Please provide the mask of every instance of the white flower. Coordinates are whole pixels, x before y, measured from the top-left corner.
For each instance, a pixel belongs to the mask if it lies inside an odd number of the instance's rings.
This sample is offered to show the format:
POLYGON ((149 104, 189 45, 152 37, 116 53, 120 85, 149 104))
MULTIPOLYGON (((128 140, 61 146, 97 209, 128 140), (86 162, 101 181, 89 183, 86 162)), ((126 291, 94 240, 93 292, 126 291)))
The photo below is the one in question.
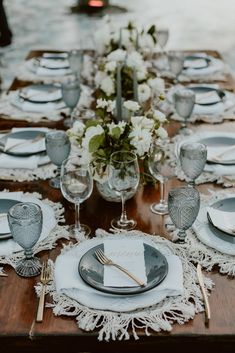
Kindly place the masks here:
POLYGON ((123 105, 126 109, 132 112, 138 111, 140 108, 140 104, 139 106, 138 102, 130 100, 126 101, 125 101, 123 105))
POLYGON ((113 113, 116 107, 116 101, 114 100, 108 100, 107 103, 107 110, 106 108, 107 112, 113 113))
POLYGON ((105 70, 106 72, 110 72, 112 73, 116 70, 117 64, 115 61, 110 61, 106 63, 105 66, 105 70))
POLYGON ((141 54, 136 51, 134 51, 127 55, 126 65, 132 68, 140 68, 144 66, 144 62, 142 57, 141 54))
POLYGON ((140 157, 144 155, 144 153, 148 152, 150 148, 152 137, 151 132, 147 129, 143 129, 139 126, 136 126, 129 135, 130 139, 131 137, 130 144, 134 146, 136 150, 136 152, 140 157))
POLYGON ((97 98, 96 107, 98 108, 102 108, 103 109, 107 107, 107 100, 100 98, 98 100, 97 98))
POLYGON ((110 53, 107 57, 107 58, 109 61, 122 62, 125 60, 126 56, 126 51, 122 49, 116 49, 116 50, 110 53))
POLYGON ((139 36, 139 45, 141 48, 145 48, 154 49, 155 45, 154 41, 151 35, 147 33, 144 33, 139 36))
POLYGON ((114 83, 111 77, 107 76, 102 80, 102 81, 100 85, 100 88, 105 92, 107 96, 109 96, 115 93, 115 88, 114 83))
POLYGON ((143 67, 138 68, 136 72, 138 82, 139 81, 141 81, 146 79, 148 74, 148 72, 146 68, 147 67, 141 66, 143 67))
POLYGON ((144 116, 135 116, 131 117, 131 122, 134 128, 139 127, 142 129, 146 129, 151 130, 153 128, 154 124, 154 120, 152 119, 150 119, 144 116))
POLYGON ((77 120, 73 123, 73 125, 71 129, 72 133, 73 133, 79 136, 82 136, 84 132, 85 126, 81 121, 77 120))
POLYGON ((99 86, 100 86, 102 82, 107 76, 107 74, 105 72, 101 71, 97 71, 97 72, 94 79, 96 85, 99 86))
POLYGON ((158 110, 154 110, 153 113, 153 117, 154 119, 160 121, 158 122, 162 123, 166 122, 167 118, 166 120, 166 115, 160 111, 158 110))
POLYGON ((94 136, 103 134, 104 132, 104 130, 102 126, 100 125, 96 125, 98 126, 92 126, 88 127, 85 133, 85 135, 82 141, 82 146, 85 150, 89 151, 89 145, 90 141, 94 136))
POLYGON ((157 78, 152 78, 148 79, 147 84, 148 82, 148 85, 152 88, 152 92, 153 91, 155 95, 159 96, 164 93, 165 87, 165 83, 163 79, 161 78, 155 77, 157 78))
POLYGON ((125 121, 121 121, 117 124, 116 124, 113 122, 112 122, 108 124, 107 125, 109 129, 109 134, 112 135, 113 131, 112 133, 113 128, 119 127, 119 128, 121 132, 121 134, 122 134, 125 128, 126 124, 126 122, 125 121))
POLYGON ((90 163, 92 160, 92 155, 88 150, 87 148, 82 148, 80 161, 82 165, 83 164, 86 165, 90 164, 90 163))
POLYGON ((146 101, 150 98, 151 94, 151 90, 149 86, 147 84, 143 83, 143 84, 138 85, 138 98, 140 103, 142 103, 146 101))
POLYGON ((162 139, 166 139, 168 137, 168 133, 167 132, 163 127, 159 127, 157 131, 157 136, 158 136, 162 139))

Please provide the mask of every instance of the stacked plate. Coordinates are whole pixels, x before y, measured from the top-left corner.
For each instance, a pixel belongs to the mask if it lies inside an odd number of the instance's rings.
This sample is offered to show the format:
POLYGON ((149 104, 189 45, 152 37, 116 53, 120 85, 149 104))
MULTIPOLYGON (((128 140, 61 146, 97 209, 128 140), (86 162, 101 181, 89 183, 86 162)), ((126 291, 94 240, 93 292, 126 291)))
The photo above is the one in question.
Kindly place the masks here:
POLYGON ((199 76, 205 76, 213 74, 222 70, 224 67, 223 61, 207 54, 202 52, 201 53, 197 53, 191 54, 186 56, 184 62, 184 68, 182 72, 183 75, 195 77, 199 76))

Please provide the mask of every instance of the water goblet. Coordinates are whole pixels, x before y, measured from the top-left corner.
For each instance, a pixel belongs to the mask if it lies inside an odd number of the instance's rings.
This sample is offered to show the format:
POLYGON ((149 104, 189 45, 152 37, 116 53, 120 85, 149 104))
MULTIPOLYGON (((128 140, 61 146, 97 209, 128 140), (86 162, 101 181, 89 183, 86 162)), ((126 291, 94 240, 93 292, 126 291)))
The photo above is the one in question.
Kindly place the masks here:
POLYGON ((177 242, 182 244, 185 243, 186 234, 186 230, 190 228, 196 219, 199 211, 200 205, 200 196, 198 191, 194 188, 190 188, 186 186, 187 187, 181 187, 173 189, 169 191, 168 200, 168 208, 170 217, 175 227, 179 229, 178 236, 178 240, 177 242))
POLYGON ((159 28, 157 31, 157 42, 159 45, 162 52, 163 53, 164 53, 164 49, 167 43, 169 36, 169 30, 166 28, 159 28))
POLYGON ((42 224, 43 218, 41 209, 39 205, 29 202, 24 202, 22 203, 18 203, 11 207, 8 212, 8 217, 9 227, 14 240, 17 243, 24 249, 25 258, 19 261, 16 265, 15 269, 17 274, 24 277, 30 277, 39 275, 41 271, 41 266, 40 262, 38 258, 34 257, 33 252, 33 248, 40 236, 42 228, 42 224))
POLYGON ((80 81, 78 79, 71 81, 63 82, 61 87, 63 100, 70 111, 69 113, 70 117, 64 120, 64 124, 67 128, 72 126, 73 116, 73 112, 79 100, 81 91, 80 85, 80 81))
POLYGON ((81 74, 83 66, 83 51, 80 49, 74 49, 68 52, 68 61, 71 69, 74 75, 79 79, 81 78, 81 74))
POLYGON ((93 189, 93 180, 91 171, 89 165, 81 164, 81 156, 75 156, 67 159, 62 163, 61 174, 61 182, 60 180, 62 195, 63 193, 64 198, 71 202, 75 205, 75 224, 70 227, 70 231, 74 238, 78 239, 81 234, 85 236, 89 235, 91 231, 89 226, 80 223, 79 214, 80 208, 80 204, 90 197, 93 189))
POLYGON ((178 82, 178 78, 183 69, 184 61, 184 54, 181 52, 169 52, 168 55, 168 63, 170 70, 174 76, 175 77, 174 82, 176 85, 178 82))
POLYGON ((115 229, 129 230, 134 229, 137 223, 134 219, 128 219, 125 207, 125 201, 128 193, 132 191, 136 191, 138 187, 140 176, 138 162, 136 154, 132 152, 126 151, 113 152, 110 158, 109 177, 108 181, 110 186, 121 198, 122 205, 122 209, 121 216, 112 220, 111 223, 112 227, 115 229))
POLYGON ((61 165, 64 160, 69 156, 71 145, 68 135, 64 131, 56 130, 52 130, 46 134, 45 141, 47 154, 52 162, 53 163, 57 166, 57 176, 49 181, 50 186, 51 186, 58 189, 60 188, 60 177, 61 165))
POLYGON ((193 142, 189 142, 181 145, 180 150, 180 154, 179 156, 181 167, 185 175, 190 179, 189 182, 189 186, 195 186, 195 179, 200 176, 204 168, 207 158, 207 149, 205 145, 201 143, 193 142))
POLYGON ((178 89, 174 94, 174 103, 175 109, 178 115, 184 119, 181 125, 180 132, 184 135, 189 135, 191 132, 191 130, 187 128, 187 122, 191 115, 195 104, 195 94, 192 90, 188 89, 178 89))
POLYGON ((160 201, 151 205, 150 208, 153 213, 161 215, 164 215, 168 213, 168 207, 167 202, 165 199, 165 184, 168 179, 173 176, 173 172, 172 168, 169 164, 169 162, 166 157, 166 154, 164 150, 163 146, 161 146, 156 142, 154 142, 151 147, 148 159, 148 164, 149 170, 153 177, 160 182, 160 201))

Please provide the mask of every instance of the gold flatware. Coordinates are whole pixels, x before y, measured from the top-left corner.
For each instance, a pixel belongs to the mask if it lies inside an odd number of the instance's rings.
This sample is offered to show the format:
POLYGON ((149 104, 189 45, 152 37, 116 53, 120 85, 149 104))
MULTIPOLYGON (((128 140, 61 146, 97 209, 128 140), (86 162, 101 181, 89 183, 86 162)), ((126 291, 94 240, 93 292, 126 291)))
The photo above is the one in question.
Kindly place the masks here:
POLYGON ((205 324, 208 325, 211 317, 210 308, 208 298, 205 287, 202 273, 201 268, 201 266, 198 262, 197 269, 197 275, 199 283, 203 297, 205 305, 205 324))
POLYGON ((35 137, 35 138, 27 140, 25 140, 21 142, 19 142, 15 144, 4 150, 4 152, 8 152, 15 148, 16 147, 20 147, 26 145, 32 145, 30 144, 35 143, 39 141, 45 137, 45 134, 43 133, 39 134, 35 137))
POLYGON ((37 313, 36 322, 42 322, 43 320, 44 305, 45 297, 45 292, 46 286, 51 279, 51 266, 46 262, 44 262, 42 268, 40 277, 40 281, 42 284, 42 289, 40 295, 38 308, 37 313))
POLYGON ((4 277, 8 277, 8 275, 4 273, 0 273, 0 276, 4 277))
POLYGON ((112 261, 111 259, 107 257, 101 249, 97 249, 99 250, 95 251, 95 254, 99 262, 104 265, 109 265, 114 266, 123 272, 135 281, 138 285, 143 286, 145 286, 145 283, 143 282, 130 272, 126 269, 112 261))

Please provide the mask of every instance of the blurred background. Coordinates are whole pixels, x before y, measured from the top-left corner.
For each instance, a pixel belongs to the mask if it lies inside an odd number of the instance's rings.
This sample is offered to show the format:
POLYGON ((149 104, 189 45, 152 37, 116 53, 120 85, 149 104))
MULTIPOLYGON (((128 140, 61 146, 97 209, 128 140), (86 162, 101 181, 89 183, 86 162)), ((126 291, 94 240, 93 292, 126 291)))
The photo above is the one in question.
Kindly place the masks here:
MULTIPOLYGON (((7 90, 13 78, 19 64, 31 49, 69 49, 76 48, 81 45, 87 47, 95 47, 93 35, 101 23, 102 17, 108 14, 117 25, 124 24, 129 20, 135 21, 137 27, 154 24, 158 26, 164 26, 169 28, 170 34, 166 49, 215 49, 220 51, 225 60, 235 72, 235 22, 234 18, 235 0, 124 0, 110 0, 107 8, 86 14, 84 9, 79 12, 82 1, 77 0, 5 0, 4 3, 10 27, 13 33, 13 40, 11 45, 0 49, 0 75, 2 79, 2 88, 7 90)), ((100 1, 89 1, 97 6, 100 1)))

